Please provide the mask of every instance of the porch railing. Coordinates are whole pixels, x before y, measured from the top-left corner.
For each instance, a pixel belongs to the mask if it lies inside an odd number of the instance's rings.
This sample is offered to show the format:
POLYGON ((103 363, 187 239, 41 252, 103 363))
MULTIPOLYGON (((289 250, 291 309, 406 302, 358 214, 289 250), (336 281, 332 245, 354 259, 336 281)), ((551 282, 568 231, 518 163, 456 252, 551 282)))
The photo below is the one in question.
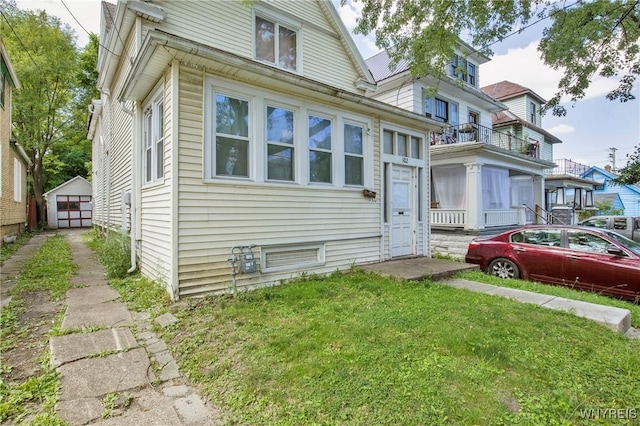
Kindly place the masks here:
POLYGON ((474 123, 466 123, 460 125, 447 127, 440 132, 432 132, 431 139, 431 145, 444 145, 471 142, 482 143, 495 146, 512 152, 516 152, 534 158, 540 158, 539 144, 521 139, 508 132, 499 132, 487 127, 474 123))
MULTIPOLYGON (((467 214, 466 210, 454 209, 431 208, 430 215, 431 225, 439 227, 464 228, 467 224, 467 214)), ((485 210, 481 213, 485 227, 495 227, 517 225, 523 220, 519 220, 519 213, 518 209, 505 209, 503 210, 485 210)))
POLYGON ((484 221, 485 226, 488 227, 499 226, 514 225, 518 224, 518 213, 516 210, 512 210, 489 210, 483 211, 484 221))

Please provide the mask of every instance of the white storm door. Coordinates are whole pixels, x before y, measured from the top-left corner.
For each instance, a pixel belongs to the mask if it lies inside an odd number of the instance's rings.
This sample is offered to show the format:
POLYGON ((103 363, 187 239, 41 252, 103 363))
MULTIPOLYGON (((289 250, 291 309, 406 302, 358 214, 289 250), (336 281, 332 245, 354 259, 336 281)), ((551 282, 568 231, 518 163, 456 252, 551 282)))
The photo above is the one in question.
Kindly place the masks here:
POLYGON ((412 180, 413 168, 404 166, 399 166, 394 164, 392 167, 392 180, 391 185, 392 189, 391 200, 392 219, 391 228, 391 257, 413 255, 413 214, 412 210, 413 190, 412 180))

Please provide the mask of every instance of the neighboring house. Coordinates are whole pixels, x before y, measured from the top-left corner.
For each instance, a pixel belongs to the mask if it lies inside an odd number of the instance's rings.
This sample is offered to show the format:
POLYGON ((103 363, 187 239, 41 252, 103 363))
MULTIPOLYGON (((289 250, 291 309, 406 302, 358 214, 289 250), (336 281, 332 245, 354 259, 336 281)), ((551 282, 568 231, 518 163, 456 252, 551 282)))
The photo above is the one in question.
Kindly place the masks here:
POLYGON ((524 142, 518 147, 522 152, 555 164, 544 171, 544 196, 533 203, 520 199, 535 211, 528 209, 528 220, 535 222, 557 222, 572 225, 577 219, 576 211, 586 208, 584 200, 593 198, 586 196, 587 191, 593 191, 593 182, 581 178, 579 171, 583 165, 567 160, 553 160, 553 146, 563 141, 542 128, 542 118, 541 111, 547 101, 530 89, 509 81, 502 81, 482 88, 483 92, 504 103, 509 109, 496 114, 493 118, 494 133, 512 136, 524 142), (577 199, 568 199, 568 195, 572 196, 577 193, 577 199))
POLYGON ((52 228, 84 228, 92 226, 92 186, 90 182, 80 176, 77 176, 42 195, 46 198, 47 212, 47 218, 48 226, 52 228))
POLYGON ((370 96, 429 117, 440 123, 440 129, 430 134, 431 188, 425 188, 430 199, 431 242, 433 251, 463 257, 469 241, 479 234, 493 233, 533 220, 533 208, 544 201, 544 170, 553 166, 550 148, 542 137, 538 149, 530 151, 530 141, 517 135, 497 132, 492 127, 493 118, 508 108, 505 104, 480 91, 479 66, 489 60, 461 41, 457 54, 452 60, 444 76, 437 80, 429 76, 417 78, 411 76, 406 61, 398 63, 395 69, 390 69, 390 59, 385 51, 367 60, 379 88, 370 96))
MULTIPOLYGON (((305 272, 322 273, 406 255, 430 256, 428 233, 428 131, 437 129, 432 119, 366 97, 377 86, 331 1, 284 2, 280 1, 243 2, 120 1, 115 5, 103 3, 98 85, 103 97, 93 102, 88 136, 93 142, 93 224, 102 227, 129 229, 133 248, 132 269, 137 264, 144 275, 164 283, 174 298, 242 288, 274 284, 305 272), (253 246, 257 272, 233 275, 230 263, 240 258, 240 246, 253 246)), ((253 270, 248 258, 241 270, 253 270)))
POLYGON ((624 209, 623 215, 630 216, 640 216, 640 187, 636 185, 615 185, 610 182, 619 175, 612 172, 611 167, 608 165, 603 168, 595 167, 591 167, 583 173, 582 177, 596 182, 594 197, 597 199, 605 194, 618 194, 620 202, 620 204, 614 202, 614 207, 624 209))
POLYGON ((0 163, 1 167, 0 180, 0 236, 2 241, 16 236, 24 231, 27 218, 27 171, 31 162, 24 150, 17 142, 11 140, 12 90, 20 88, 19 81, 14 71, 7 52, 0 38, 0 163))

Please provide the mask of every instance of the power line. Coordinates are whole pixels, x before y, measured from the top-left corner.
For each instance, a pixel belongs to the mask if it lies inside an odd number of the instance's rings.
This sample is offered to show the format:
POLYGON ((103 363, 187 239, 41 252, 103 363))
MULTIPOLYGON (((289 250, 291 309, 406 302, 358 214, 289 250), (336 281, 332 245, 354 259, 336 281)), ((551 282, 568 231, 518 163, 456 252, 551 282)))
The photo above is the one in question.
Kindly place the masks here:
POLYGON ((5 14, 5 13, 0 10, 0 12, 7 23, 9 27, 17 39, 19 43, 25 51, 35 66, 35 67, 39 69, 40 67, 39 65, 31 55, 29 51, 24 44, 19 36, 16 32, 11 23, 5 14))
MULTIPOLYGON (((91 36, 91 34, 81 23, 75 16, 68 7, 65 3, 64 0, 61 0, 61 2, 65 8, 72 17, 85 32, 90 36, 91 36)), ((120 56, 115 54, 115 53, 111 51, 104 45, 98 40, 98 43, 100 47, 101 47, 116 57, 120 56)))

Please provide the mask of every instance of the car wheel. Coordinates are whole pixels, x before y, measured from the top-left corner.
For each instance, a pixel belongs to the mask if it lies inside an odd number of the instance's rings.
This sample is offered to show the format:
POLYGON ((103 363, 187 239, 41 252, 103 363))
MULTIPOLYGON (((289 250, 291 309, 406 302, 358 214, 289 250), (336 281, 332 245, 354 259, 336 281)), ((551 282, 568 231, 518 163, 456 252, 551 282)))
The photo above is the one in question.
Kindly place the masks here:
POLYGON ((494 260, 489 264, 488 269, 488 273, 492 275, 501 278, 508 279, 518 279, 520 276, 520 272, 518 266, 513 262, 507 259, 500 258, 494 260))

